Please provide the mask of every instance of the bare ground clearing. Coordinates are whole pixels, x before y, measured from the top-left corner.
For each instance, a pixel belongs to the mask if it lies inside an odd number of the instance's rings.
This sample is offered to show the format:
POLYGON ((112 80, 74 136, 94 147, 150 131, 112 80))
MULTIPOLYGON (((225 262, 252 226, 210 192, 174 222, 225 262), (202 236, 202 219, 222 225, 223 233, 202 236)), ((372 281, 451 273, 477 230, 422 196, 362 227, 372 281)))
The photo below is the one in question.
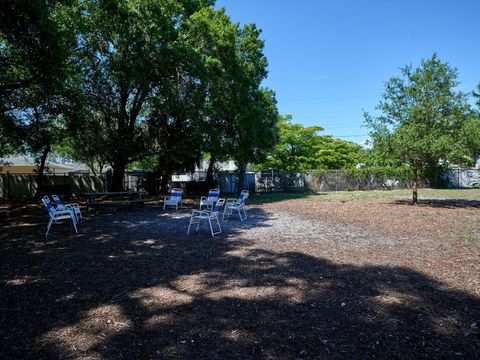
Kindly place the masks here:
POLYGON ((205 227, 197 234, 185 236, 189 210, 163 212, 157 205, 147 205, 145 211, 114 211, 88 217, 81 222, 81 235, 73 236, 68 225, 57 226, 47 241, 42 238, 46 220, 45 213, 36 206, 0 207, 1 280, 0 313, 0 358, 36 358, 108 359, 131 358, 269 358, 297 359, 320 358, 477 358, 480 350, 480 248, 478 238, 479 207, 474 202, 464 206, 452 201, 447 206, 442 200, 416 207, 386 199, 326 199, 313 197, 251 206, 248 221, 241 223, 234 218, 224 222, 225 235, 211 239, 205 227), (457 234, 474 233, 469 239, 458 235, 443 236, 443 232, 457 234))

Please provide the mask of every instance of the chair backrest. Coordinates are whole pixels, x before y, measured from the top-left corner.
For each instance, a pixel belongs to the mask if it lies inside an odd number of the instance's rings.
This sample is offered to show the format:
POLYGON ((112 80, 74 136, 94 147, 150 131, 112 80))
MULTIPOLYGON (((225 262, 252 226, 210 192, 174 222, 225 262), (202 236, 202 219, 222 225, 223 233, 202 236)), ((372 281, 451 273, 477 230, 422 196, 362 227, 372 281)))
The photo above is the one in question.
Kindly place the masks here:
POLYGON ((216 202, 216 203, 211 212, 210 217, 216 217, 221 213, 225 203, 225 199, 221 198, 216 202))
POLYGON ((249 195, 249 191, 247 190, 242 190, 239 197, 237 201, 239 202, 237 203, 241 203, 245 204, 247 199, 248 199, 249 195))
POLYGON ((52 217, 53 213, 54 215, 55 209, 48 196, 46 194, 42 199, 42 201, 47 210, 52 217))
POLYGON ((210 201, 214 202, 218 200, 220 196, 220 192, 219 189, 210 189, 209 192, 207 200, 210 201))
POLYGON ((170 198, 176 198, 181 199, 182 197, 183 190, 178 188, 172 188, 170 194, 170 198))
POLYGON ((63 205, 60 199, 57 195, 52 195, 52 198, 57 206, 63 206, 63 205))

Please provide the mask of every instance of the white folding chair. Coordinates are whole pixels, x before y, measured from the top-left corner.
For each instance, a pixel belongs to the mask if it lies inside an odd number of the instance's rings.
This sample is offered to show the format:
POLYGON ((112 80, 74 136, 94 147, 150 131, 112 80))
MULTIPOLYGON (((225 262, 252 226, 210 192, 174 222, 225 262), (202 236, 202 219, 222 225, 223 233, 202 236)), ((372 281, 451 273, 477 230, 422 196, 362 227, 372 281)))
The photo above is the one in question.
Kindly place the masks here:
POLYGON ((182 203, 182 198, 183 190, 178 188, 173 188, 170 193, 170 195, 165 197, 163 209, 165 210, 167 206, 174 206, 178 211, 178 206, 180 205, 181 207, 182 203))
POLYGON ((49 214, 50 218, 45 236, 46 239, 50 230, 53 224, 60 220, 71 219, 74 228, 76 233, 78 234, 76 215, 72 209, 55 209, 48 196, 43 196, 42 201, 47 210, 49 214))
POLYGON ((241 221, 243 221, 247 219, 247 215, 245 205, 247 200, 249 196, 249 191, 247 190, 242 190, 238 199, 227 199, 224 209, 222 220, 226 219, 225 218, 225 215, 229 216, 234 212, 232 211, 237 211, 239 215, 241 221))
POLYGON ((213 211, 203 210, 194 210, 191 215, 189 224, 187 232, 187 236, 189 234, 192 224, 197 224, 196 231, 198 231, 200 224, 202 220, 208 221, 212 237, 222 232, 222 230, 219 219, 219 216, 225 203, 225 199, 219 199, 216 203, 212 210, 213 211), (219 231, 214 231, 213 224, 215 221, 219 231))
POLYGON ((75 213, 77 222, 78 222, 79 218, 83 218, 80 207, 77 203, 63 204, 60 199, 57 195, 52 195, 52 199, 53 199, 58 209, 62 210, 66 209, 70 209, 75 213))
POLYGON ((211 210, 220 197, 220 193, 219 189, 210 189, 208 195, 208 197, 202 196, 200 200, 200 203, 199 210, 202 210, 202 206, 205 206, 206 208, 211 210))

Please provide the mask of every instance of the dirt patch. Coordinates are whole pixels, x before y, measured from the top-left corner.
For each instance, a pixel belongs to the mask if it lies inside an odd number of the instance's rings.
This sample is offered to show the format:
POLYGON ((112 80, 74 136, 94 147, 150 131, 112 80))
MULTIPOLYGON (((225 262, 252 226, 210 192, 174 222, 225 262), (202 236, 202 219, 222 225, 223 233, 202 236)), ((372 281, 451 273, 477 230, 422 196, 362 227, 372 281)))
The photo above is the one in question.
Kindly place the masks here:
MULTIPOLYGON (((212 239, 206 226, 190 236, 185 235, 190 210, 164 211, 157 205, 149 204, 144 211, 117 210, 87 217, 80 224, 81 234, 73 235, 70 225, 57 225, 48 240, 42 239, 47 215, 38 206, 0 208, 1 277, 0 312, 0 357, 45 359, 198 358, 220 359, 231 358, 298 359, 321 358, 477 358, 480 344, 479 242, 428 236, 421 223, 407 216, 407 205, 365 202, 363 207, 354 203, 327 204, 303 199, 252 207, 247 221, 241 222, 234 217, 222 223, 224 234, 212 239), (400 227, 400 220, 391 226, 383 225, 391 219, 386 211, 390 206, 405 212, 404 227, 420 226, 415 236, 400 227), (365 209, 373 209, 371 213, 381 227, 366 221, 365 209)), ((440 213, 454 209, 436 208, 440 213)))
POLYGON ((400 199, 394 200, 389 199, 325 200, 313 198, 305 200, 299 199, 269 204, 269 208, 275 211, 285 212, 312 219, 323 220, 343 224, 352 224, 378 233, 391 235, 438 239, 455 237, 460 240, 471 241, 480 241, 480 200, 430 199, 421 200, 419 205, 413 206, 409 200, 400 199))

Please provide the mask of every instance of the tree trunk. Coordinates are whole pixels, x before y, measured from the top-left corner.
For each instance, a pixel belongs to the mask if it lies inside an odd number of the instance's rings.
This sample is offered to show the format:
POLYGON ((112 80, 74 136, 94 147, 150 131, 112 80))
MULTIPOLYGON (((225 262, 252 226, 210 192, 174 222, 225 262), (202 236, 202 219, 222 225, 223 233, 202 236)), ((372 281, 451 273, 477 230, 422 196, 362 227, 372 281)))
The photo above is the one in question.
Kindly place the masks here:
POLYGON ((216 162, 215 157, 212 156, 209 162, 209 165, 207 171, 205 182, 206 186, 210 188, 214 186, 214 179, 213 175, 215 163, 216 162))
POLYGON ((124 191, 124 180, 126 164, 124 161, 116 161, 112 166, 113 171, 112 178, 111 187, 110 191, 124 191))
POLYGON ((40 199, 41 195, 43 191, 43 174, 47 157, 51 149, 50 144, 48 142, 44 149, 42 155, 40 159, 40 164, 38 172, 36 181, 37 183, 36 199, 40 199))
POLYGON ((412 166, 413 177, 412 182, 412 188, 413 194, 412 201, 413 205, 418 204, 418 172, 417 165, 414 163, 412 166))
POLYGON ((239 178, 237 192, 240 193, 243 189, 244 191, 245 181, 244 183, 247 164, 243 163, 239 163, 241 164, 238 164, 238 176, 239 178))
POLYGON ((165 194, 169 193, 168 192, 168 184, 172 174, 170 173, 163 172, 161 177, 160 192, 160 193, 165 194))

